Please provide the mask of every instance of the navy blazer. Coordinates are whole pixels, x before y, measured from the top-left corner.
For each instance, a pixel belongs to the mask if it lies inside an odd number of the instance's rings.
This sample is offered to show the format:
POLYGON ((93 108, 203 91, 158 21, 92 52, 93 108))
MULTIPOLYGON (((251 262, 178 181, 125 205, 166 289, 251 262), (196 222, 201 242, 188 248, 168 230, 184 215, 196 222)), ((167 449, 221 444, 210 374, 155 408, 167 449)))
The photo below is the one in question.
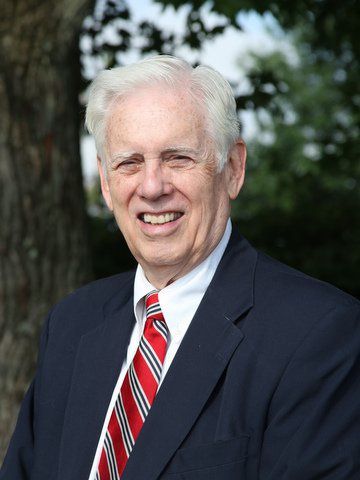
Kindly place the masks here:
MULTIPOLYGON (((224 255, 187 332, 155 400, 124 471, 122 480, 326 480, 358 480, 360 476, 360 360, 360 305, 357 300, 332 287, 285 266, 253 249, 246 240, 233 233, 224 255)), ((123 362, 134 323, 133 304, 134 273, 125 273, 89 284, 64 299, 49 314, 42 338, 36 376, 24 401, 16 428, 0 476, 0 480, 87 480, 110 399, 123 362)))

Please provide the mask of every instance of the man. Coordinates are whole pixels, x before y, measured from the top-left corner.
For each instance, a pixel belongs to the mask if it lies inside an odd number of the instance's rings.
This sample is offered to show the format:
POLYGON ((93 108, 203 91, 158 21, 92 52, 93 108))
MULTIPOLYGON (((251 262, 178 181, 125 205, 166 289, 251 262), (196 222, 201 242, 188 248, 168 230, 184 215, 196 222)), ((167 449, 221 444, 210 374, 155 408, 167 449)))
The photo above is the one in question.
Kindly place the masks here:
POLYGON ((175 57, 159 56, 128 66, 101 73, 91 86, 86 122, 96 141, 103 196, 139 265, 136 271, 92 283, 69 296, 50 311, 43 334, 36 377, 26 397, 0 478, 10 480, 104 480, 108 479, 137 480, 263 479, 273 480, 360 479, 359 386, 359 302, 336 289, 289 268, 256 251, 230 226, 230 201, 236 198, 244 181, 246 148, 239 136, 235 104, 229 85, 218 73, 206 67, 193 68, 175 57))

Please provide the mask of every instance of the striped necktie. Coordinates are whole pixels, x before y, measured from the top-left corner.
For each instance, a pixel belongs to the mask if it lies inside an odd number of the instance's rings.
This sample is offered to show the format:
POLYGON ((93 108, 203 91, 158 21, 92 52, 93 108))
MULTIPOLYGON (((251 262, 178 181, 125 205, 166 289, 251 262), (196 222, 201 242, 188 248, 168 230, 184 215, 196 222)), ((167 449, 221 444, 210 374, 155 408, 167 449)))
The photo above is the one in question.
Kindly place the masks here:
POLYGON ((146 324, 138 348, 124 379, 111 416, 107 430, 95 480, 119 480, 121 475, 155 397, 159 384, 167 346, 168 331, 159 303, 157 291, 152 291, 146 297, 146 324))

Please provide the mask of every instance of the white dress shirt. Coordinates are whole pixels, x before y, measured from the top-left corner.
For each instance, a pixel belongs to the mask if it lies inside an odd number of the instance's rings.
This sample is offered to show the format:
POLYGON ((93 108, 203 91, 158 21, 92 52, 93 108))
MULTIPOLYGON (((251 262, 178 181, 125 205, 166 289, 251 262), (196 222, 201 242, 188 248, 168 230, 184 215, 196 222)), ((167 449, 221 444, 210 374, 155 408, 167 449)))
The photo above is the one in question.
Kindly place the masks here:
MULTIPOLYGON (((159 301, 169 332, 167 348, 160 381, 161 384, 174 358, 176 353, 208 286, 212 279, 230 238, 232 226, 229 218, 223 236, 218 245, 204 261, 187 274, 159 291, 159 301)), ((89 480, 95 480, 96 473, 102 450, 107 427, 119 392, 124 378, 136 352, 142 335, 146 320, 145 297, 149 292, 157 289, 147 280, 142 267, 138 264, 134 284, 134 310, 136 321, 131 335, 126 357, 124 361, 107 411, 90 474, 89 480)))

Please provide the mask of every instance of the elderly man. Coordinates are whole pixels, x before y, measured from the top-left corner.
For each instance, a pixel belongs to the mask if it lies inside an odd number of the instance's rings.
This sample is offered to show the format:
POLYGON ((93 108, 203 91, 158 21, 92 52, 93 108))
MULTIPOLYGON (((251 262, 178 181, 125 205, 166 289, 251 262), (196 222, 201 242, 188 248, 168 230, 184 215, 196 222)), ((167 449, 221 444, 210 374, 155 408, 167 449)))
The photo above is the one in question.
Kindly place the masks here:
POLYGON ((86 124, 95 137, 103 195, 138 263, 138 270, 89 284, 59 303, 49 314, 43 334, 36 377, 26 397, 0 478, 10 480, 157 480, 243 479, 290 480, 354 480, 360 478, 359 371, 359 303, 348 295, 281 264, 258 252, 230 226, 230 201, 236 198, 244 181, 246 149, 239 135, 234 98, 226 81, 214 70, 201 66, 194 69, 182 60, 160 55, 129 66, 102 72, 91 85, 86 124))

